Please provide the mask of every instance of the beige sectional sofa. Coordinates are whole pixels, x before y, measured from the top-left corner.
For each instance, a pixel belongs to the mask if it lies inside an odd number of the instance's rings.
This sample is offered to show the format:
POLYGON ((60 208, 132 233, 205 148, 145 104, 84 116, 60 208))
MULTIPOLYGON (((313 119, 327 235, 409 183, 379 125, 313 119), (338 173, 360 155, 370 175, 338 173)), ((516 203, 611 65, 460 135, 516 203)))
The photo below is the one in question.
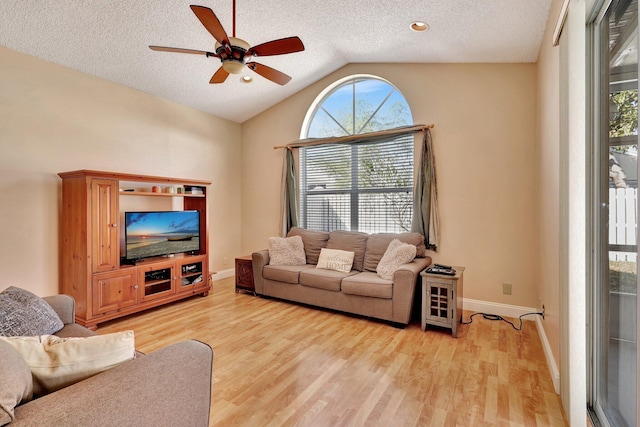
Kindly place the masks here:
MULTIPOLYGON (((209 426, 213 353, 208 345, 194 340, 179 342, 146 355, 139 354, 135 359, 64 388, 15 406, 15 418, 8 425, 15 426, 209 426)), ((11 363, 24 364, 17 352, 7 345, 0 342, 0 425, 4 425, 8 420, 14 392, 23 388, 17 381, 23 379, 15 375, 11 363)), ((97 334, 74 322, 74 300, 65 294, 44 298, 64 323, 64 327, 54 334, 60 337, 89 337, 97 334)))
POLYGON ((424 237, 418 233, 408 233, 396 234, 385 233, 369 235, 365 233, 345 231, 322 232, 293 227, 287 237, 299 236, 303 239, 306 265, 270 265, 270 258, 268 249, 252 253, 255 288, 257 294, 387 321, 402 328, 409 323, 420 272, 431 264, 431 259, 425 252, 424 237), (391 280, 384 279, 379 276, 376 269, 388 246, 395 239, 416 246, 416 259, 401 266, 394 272, 391 280), (347 273, 326 269, 316 268, 322 247, 354 252, 353 269, 347 273))

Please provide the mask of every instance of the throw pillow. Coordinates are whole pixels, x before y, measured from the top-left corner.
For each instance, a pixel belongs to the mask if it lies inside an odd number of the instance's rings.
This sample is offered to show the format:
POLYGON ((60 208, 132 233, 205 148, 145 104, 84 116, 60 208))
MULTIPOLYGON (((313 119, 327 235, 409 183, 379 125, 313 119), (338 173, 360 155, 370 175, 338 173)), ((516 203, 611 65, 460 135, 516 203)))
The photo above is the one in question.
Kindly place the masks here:
POLYGON ((51 335, 45 335, 34 337, 0 337, 1 340, 9 344, 23 357, 30 369, 33 377, 33 395, 39 396, 52 392, 119 365, 134 358, 135 354, 134 335, 133 331, 126 331, 116 333, 79 338, 62 338, 51 335))
POLYGON ((388 280, 392 280, 394 272, 402 265, 411 262, 416 256, 416 245, 402 243, 399 239, 395 239, 390 242, 388 247, 377 266, 377 274, 382 278, 388 280))
POLYGON ((305 256, 303 241, 301 236, 292 236, 287 238, 277 237, 270 237, 268 243, 270 260, 268 265, 280 265, 285 266, 289 265, 293 266, 306 264, 306 254, 305 256))
POLYGON ((409 232, 407 233, 375 233, 370 235, 367 240, 364 261, 364 269, 368 271, 376 272, 377 266, 380 260, 384 254, 389 244, 392 240, 397 239, 404 243, 412 244, 416 246, 416 257, 425 257, 425 250, 424 237, 422 234, 415 232, 409 232))
POLYGON ((316 268, 321 269, 328 269, 346 273, 350 272, 354 261, 355 252, 323 248, 321 250, 316 268))
POLYGON ((0 292, 0 336, 29 336, 53 334, 63 328, 64 324, 50 305, 43 299, 28 291, 12 286, 0 292))
POLYGON ((0 340, 0 426, 10 423, 14 420, 14 408, 20 404, 30 400, 32 396, 33 386, 32 376, 30 370, 22 356, 10 345, 0 340))

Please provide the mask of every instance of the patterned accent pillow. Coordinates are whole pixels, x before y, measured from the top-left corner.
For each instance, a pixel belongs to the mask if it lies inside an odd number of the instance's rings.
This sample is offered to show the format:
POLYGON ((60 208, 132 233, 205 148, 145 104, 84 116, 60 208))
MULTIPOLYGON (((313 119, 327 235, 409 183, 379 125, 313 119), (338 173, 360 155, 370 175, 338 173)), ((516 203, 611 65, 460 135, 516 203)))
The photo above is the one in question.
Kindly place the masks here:
POLYGON ((28 291, 12 286, 0 292, 0 336, 32 336, 52 334, 58 331, 65 326, 57 314, 49 304, 43 299, 28 291))
POLYGON ((416 247, 415 245, 403 243, 397 239, 393 239, 390 243, 382 258, 378 264, 377 269, 377 274, 382 278, 388 280, 392 280, 394 272, 402 265, 413 261, 416 255, 416 247))
POLYGON ((280 237, 270 237, 268 243, 270 260, 269 265, 291 266, 306 265, 306 257, 302 237, 300 235, 289 237, 284 238, 280 237))
POLYGON ((318 262, 316 268, 321 269, 328 269, 348 273, 351 271, 354 259, 355 253, 351 251, 347 251, 332 249, 322 248, 320 253, 318 262))

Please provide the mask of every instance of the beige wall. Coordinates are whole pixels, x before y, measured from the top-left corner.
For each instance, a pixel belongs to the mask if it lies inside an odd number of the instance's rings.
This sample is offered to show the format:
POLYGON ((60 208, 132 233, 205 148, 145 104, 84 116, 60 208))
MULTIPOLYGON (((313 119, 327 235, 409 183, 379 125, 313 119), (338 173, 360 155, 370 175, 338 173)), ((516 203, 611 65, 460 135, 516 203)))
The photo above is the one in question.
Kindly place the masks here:
POLYGON ((211 268, 217 270, 233 267, 222 265, 223 256, 231 259, 240 252, 240 125, 97 78, 0 47, 0 278, 0 290, 11 285, 20 286, 40 295, 59 293, 58 270, 59 213, 61 200, 61 183, 57 172, 81 169, 90 169, 209 180, 213 182, 208 191, 210 195, 209 218, 211 268))
POLYGON ((243 124, 242 129, 242 252, 246 253, 266 247, 268 237, 278 234, 282 151, 271 147, 298 139, 305 114, 317 95, 326 87, 342 77, 354 74, 373 74, 385 78, 398 87, 408 100, 416 123, 434 123, 433 137, 436 155, 442 228, 441 249, 432 256, 442 263, 466 266, 465 279, 465 297, 474 299, 534 308, 538 302, 539 245, 538 232, 539 157, 537 153, 536 118, 537 70, 534 64, 352 64, 346 66, 243 124), (502 295, 502 283, 512 283, 513 295, 502 295))
POLYGON ((553 31, 562 5, 562 0, 554 0, 551 9, 537 64, 538 74, 538 122, 539 160, 539 206, 538 215, 540 223, 539 237, 540 243, 539 306, 545 305, 544 329, 556 363, 560 362, 560 263, 560 228, 559 224, 560 212, 559 196, 560 188, 559 172, 560 166, 560 92, 559 88, 560 48, 552 46, 553 31))

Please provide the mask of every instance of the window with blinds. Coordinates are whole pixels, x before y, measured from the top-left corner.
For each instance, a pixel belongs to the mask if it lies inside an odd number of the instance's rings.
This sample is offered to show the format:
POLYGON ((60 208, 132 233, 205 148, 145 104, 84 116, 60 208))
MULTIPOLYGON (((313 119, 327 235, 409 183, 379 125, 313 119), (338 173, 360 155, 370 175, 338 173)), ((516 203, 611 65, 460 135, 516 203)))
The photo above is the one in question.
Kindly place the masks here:
POLYGON ((410 230, 411 226, 413 199, 414 135, 407 135, 380 142, 370 143, 329 145, 300 148, 300 200, 301 226, 308 229, 325 231, 344 230, 364 231, 368 233, 383 232, 405 232, 410 230))
MULTIPOLYGON (((414 160, 414 135, 390 136, 387 140, 321 145, 301 148, 299 154, 300 225, 305 228, 324 231, 343 230, 370 232, 404 232, 410 230, 412 217, 414 160)), ((373 76, 351 76, 337 82, 326 89, 314 103, 306 118, 302 138, 318 138, 357 135, 413 124, 410 108, 404 97, 389 81, 373 76)))

